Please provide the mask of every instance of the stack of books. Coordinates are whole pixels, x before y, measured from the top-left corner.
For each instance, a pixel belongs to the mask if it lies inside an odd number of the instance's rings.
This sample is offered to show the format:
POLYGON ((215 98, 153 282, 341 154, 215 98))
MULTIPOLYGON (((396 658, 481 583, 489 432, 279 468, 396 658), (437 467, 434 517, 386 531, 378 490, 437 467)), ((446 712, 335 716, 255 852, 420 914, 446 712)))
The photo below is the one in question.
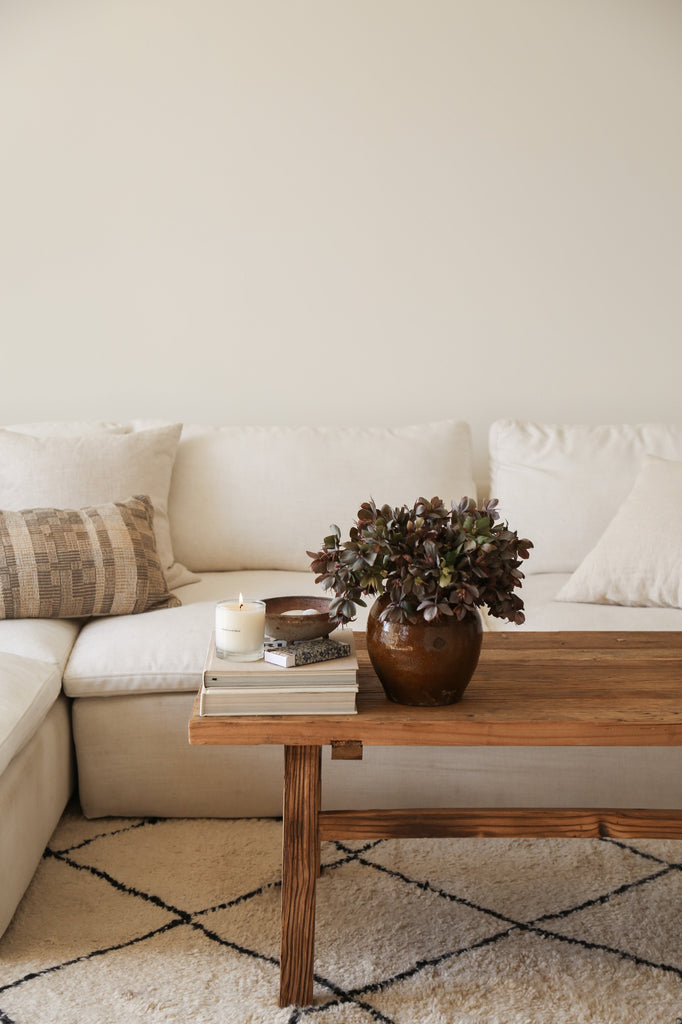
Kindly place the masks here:
POLYGON ((357 676, 358 665, 351 631, 339 629, 329 638, 275 646, 266 652, 266 659, 258 662, 236 662, 218 658, 215 649, 215 634, 211 638, 204 667, 199 709, 201 715, 273 715, 350 714, 356 712, 357 676))

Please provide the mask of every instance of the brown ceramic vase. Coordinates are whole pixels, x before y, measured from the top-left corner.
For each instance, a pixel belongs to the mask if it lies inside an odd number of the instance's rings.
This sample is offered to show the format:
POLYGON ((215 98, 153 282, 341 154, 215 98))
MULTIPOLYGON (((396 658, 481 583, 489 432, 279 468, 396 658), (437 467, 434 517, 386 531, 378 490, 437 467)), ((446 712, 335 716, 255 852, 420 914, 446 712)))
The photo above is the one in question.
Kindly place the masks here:
POLYGON ((477 666, 482 642, 482 631, 480 615, 477 610, 460 621, 453 617, 437 623, 431 623, 421 619, 416 624, 381 622, 378 617, 389 599, 381 596, 370 609, 367 624, 367 647, 370 660, 389 700, 403 705, 422 706, 440 706, 454 703, 460 700, 477 666))

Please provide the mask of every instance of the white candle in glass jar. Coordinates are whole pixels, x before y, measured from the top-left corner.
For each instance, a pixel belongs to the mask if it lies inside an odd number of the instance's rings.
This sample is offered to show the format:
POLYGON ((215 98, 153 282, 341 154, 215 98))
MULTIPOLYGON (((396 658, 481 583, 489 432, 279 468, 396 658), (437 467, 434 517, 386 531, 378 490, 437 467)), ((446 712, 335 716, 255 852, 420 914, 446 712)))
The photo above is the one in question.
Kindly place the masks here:
POLYGON ((222 658, 243 661, 259 660, 263 655, 265 620, 265 604, 261 601, 245 601, 240 593, 238 600, 221 601, 216 605, 215 620, 215 639, 217 655, 222 658))

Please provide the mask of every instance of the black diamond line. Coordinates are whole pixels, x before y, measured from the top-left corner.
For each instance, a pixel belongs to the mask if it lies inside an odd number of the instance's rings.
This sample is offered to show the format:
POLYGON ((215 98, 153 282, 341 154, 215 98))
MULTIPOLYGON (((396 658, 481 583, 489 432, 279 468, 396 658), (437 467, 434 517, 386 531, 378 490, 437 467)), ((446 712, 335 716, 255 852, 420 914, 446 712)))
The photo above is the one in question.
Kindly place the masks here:
POLYGON ((463 897, 432 886, 428 880, 422 881, 411 878, 396 870, 363 858, 359 857, 357 862, 392 877, 424 892, 430 893, 450 901, 488 915, 506 924, 520 926, 522 922, 486 907, 477 904, 463 897))
POLYGON ((567 917, 593 906, 606 903, 612 898, 665 876, 676 869, 676 865, 669 865, 665 861, 666 867, 652 874, 622 885, 588 900, 581 904, 543 915, 526 922, 522 922, 445 890, 432 886, 429 881, 421 881, 369 860, 358 858, 359 862, 366 866, 390 875, 425 892, 429 892, 440 897, 494 917, 502 921, 522 927, 531 927, 537 922, 567 917))
MULTIPOLYGON (((309 1014, 320 1012, 349 1001, 361 1006, 369 1005, 371 1009, 375 1009, 371 1005, 360 1001, 359 997, 383 991, 396 984, 414 977, 424 970, 437 965, 449 959, 453 959, 495 943, 515 931, 513 926, 500 932, 469 945, 455 950, 445 952, 427 960, 419 960, 413 966, 384 979, 356 989, 352 989, 345 993, 345 999, 332 1000, 314 1007, 302 1008, 302 1012, 309 1014)), ((291 1020, 287 1024, 294 1024, 291 1020)))
POLYGON ((345 991, 327 980, 315 975, 315 980, 336 992, 338 997, 315 1007, 297 1008, 287 1024, 295 1024, 307 1015, 350 1002, 374 1015, 379 1014, 375 1019, 395 1024, 358 997, 373 992, 379 992, 397 983, 415 976, 428 968, 496 943, 517 930, 524 931, 557 941, 565 941, 591 951, 605 952, 638 965, 656 969, 682 977, 682 970, 671 965, 652 961, 616 947, 556 933, 536 926, 536 922, 566 917, 592 906, 608 902, 611 898, 665 876, 677 869, 677 865, 652 857, 656 861, 666 865, 662 870, 631 883, 626 883, 607 893, 576 906, 552 914, 542 915, 530 922, 519 921, 463 898, 434 887, 428 882, 420 882, 394 870, 364 858, 361 854, 384 841, 379 841, 354 852, 339 845, 352 856, 345 860, 325 865, 328 869, 338 867, 353 860, 397 878, 412 886, 486 914, 510 924, 509 928, 464 947, 442 953, 431 959, 418 961, 413 967, 390 977, 355 990, 345 991))
MULTIPOLYGON (((44 852, 43 856, 48 856, 52 853, 68 854, 72 852, 83 848, 98 840, 116 836, 148 826, 153 826, 168 822, 175 823, 180 819, 160 816, 151 816, 136 820, 131 823, 114 830, 101 832, 70 847, 66 847, 60 850, 53 850, 48 846, 44 852)), ((258 816, 248 819, 255 822, 282 822, 282 816, 269 817, 258 816)), ((218 822, 222 819, 193 819, 198 820, 208 820, 218 822)))
POLYGON ((279 959, 238 944, 219 935, 198 921, 190 921, 190 926, 196 930, 201 932, 208 938, 220 945, 231 949, 239 953, 270 964, 279 967, 279 959))
POLYGON ((81 864, 67 856, 50 850, 48 855, 77 870, 86 872, 101 880, 105 881, 119 892, 139 898, 179 917, 183 923, 190 923, 192 915, 168 903, 154 894, 150 894, 120 882, 107 872, 88 864, 81 864))
MULTIPOLYGON (((279 967, 279 960, 223 938, 200 923, 190 920, 190 915, 184 915, 189 919, 185 920, 179 918, 141 936, 116 944, 89 952, 69 960, 54 964, 37 972, 32 972, 0 988, 0 993, 77 964, 139 944, 178 927, 187 925, 204 934, 206 938, 246 956, 279 967)), ((150 899, 150 897, 127 890, 144 899, 150 899)), ((122 888, 118 883, 114 888, 122 888)), ((326 983, 321 978, 321 984, 326 983)), ((0 1024, 3 1024, 1 1016, 0 1024)))
MULTIPOLYGON (((203 933, 209 939, 236 952, 279 967, 279 960, 219 936, 200 922, 193 919, 197 913, 203 914, 211 911, 188 912, 168 903, 154 894, 150 894, 124 884, 116 879, 107 872, 91 865, 81 864, 62 854, 50 850, 47 855, 79 871, 84 871, 106 882, 119 892, 141 899, 176 915, 178 920, 142 938, 147 938, 180 924, 188 925, 203 933)), ((226 909, 266 891, 270 886, 266 885, 251 893, 245 894, 214 909, 226 909)), ((115 951, 133 942, 117 946, 113 946, 100 952, 115 951)), ((81 959, 89 959, 88 955, 63 964, 56 967, 68 966, 81 959)), ((20 981, 33 980, 30 974, 20 981)))
MULTIPOLYGON (((589 940, 581 940, 566 936, 537 927, 533 921, 528 922, 520 921, 486 907, 474 903, 465 898, 434 887, 428 881, 423 882, 412 879, 399 872, 359 857, 359 862, 398 879, 423 891, 428 892, 487 915, 520 929, 560 940, 564 938, 572 944, 584 944, 586 949, 599 949, 639 964, 675 974, 682 978, 682 969, 666 964, 650 961, 616 947, 590 943, 589 940)), ((672 868, 666 867, 656 874, 621 887, 613 891, 616 895, 671 872, 672 868)), ((549 916, 554 919, 572 914, 582 908, 558 912, 549 916)), ((607 893, 593 902, 608 902, 612 894, 607 893)))
POLYGON ((651 961, 625 950, 615 947, 611 947, 605 944, 597 943, 590 940, 564 935, 540 928, 530 928, 531 931, 544 937, 565 941, 570 944, 580 946, 591 951, 601 951, 609 953, 621 959, 629 961, 641 966, 645 966, 676 975, 682 980, 682 969, 668 964, 651 961))
MULTIPOLYGON (((305 1017, 339 1006, 351 1004, 366 1012, 380 1024, 396 1024, 396 1022, 368 1003, 334 985, 329 986, 338 993, 338 998, 329 1000, 317 1006, 301 1007, 295 1007, 287 1024, 297 1024, 305 1017)), ((318 980, 317 975, 314 980, 318 980)))
POLYGON ((358 856, 373 849, 385 844, 386 840, 382 839, 376 840, 369 840, 361 847, 357 849, 348 846, 343 842, 338 840, 334 840, 333 843, 339 850, 349 855, 358 856))
POLYGON ((182 923, 192 924, 192 918, 230 908, 263 894, 269 889, 281 887, 281 880, 266 884, 223 903, 193 911, 185 911, 163 900, 159 897, 131 887, 119 881, 108 873, 91 865, 78 863, 62 853, 47 849, 43 857, 51 857, 79 871, 85 871, 106 882, 118 891, 140 898, 182 918, 182 923))
MULTIPOLYGON (((367 844, 359 850, 352 850, 337 842, 337 848, 349 854, 347 859, 324 866, 331 868, 356 860, 365 866, 393 875, 413 886, 462 904, 510 923, 512 927, 465 948, 441 954, 432 960, 419 962, 407 971, 355 991, 346 992, 328 980, 315 975, 315 980, 337 994, 338 998, 318 1007, 296 1008, 289 1024, 301 1019, 301 1014, 313 1013, 346 1002, 352 1002, 368 1012, 377 1020, 391 1024, 395 1024, 370 1005, 360 1001, 358 997, 364 992, 381 991, 402 978, 412 976, 427 967, 478 948, 498 941, 517 929, 529 931, 545 937, 590 949, 605 951, 638 964, 670 972, 682 976, 682 971, 667 964, 657 964, 618 949, 534 927, 532 923, 518 922, 452 894, 434 888, 428 882, 423 883, 363 858, 361 854, 381 844, 383 839, 367 844)), ((86 865, 81 865, 54 851, 48 849, 45 856, 52 856, 79 870, 86 870, 106 881, 119 890, 149 901, 178 915, 181 919, 170 923, 149 934, 108 949, 98 950, 17 980, 5 988, 13 987, 30 979, 75 963, 144 941, 153 936, 187 923, 218 943, 250 956, 277 965, 279 961, 221 938, 198 922, 191 920, 192 915, 169 905, 159 898, 124 885, 107 873, 86 865)), ((662 876, 681 867, 613 840, 603 839, 641 856, 666 865, 666 869, 638 882, 619 887, 616 893, 662 876)), ((267 889, 267 885, 218 907, 228 907, 259 894, 267 889)), ((115 833, 103 833, 104 838, 165 819, 146 819, 115 833)), ((544 916, 535 920, 569 915, 580 907, 544 916)), ((588 902, 605 902, 609 894, 588 902)), ((99 837, 94 838, 72 848, 77 849, 99 837)), ((10 1018, 6 1018, 8 1024, 13 1024, 10 1018)), ((210 912, 205 910, 193 914, 210 912)), ((5 1023, 0 1016, 0 1024, 5 1023)))
POLYGON ((264 894, 270 889, 274 889, 281 888, 282 882, 278 880, 259 887, 244 894, 239 895, 231 900, 192 912, 192 917, 198 917, 212 913, 232 908, 242 903, 264 894))
MULTIPOLYGON (((175 924, 186 924, 203 932, 209 938, 236 951, 260 960, 278 965, 279 961, 259 952, 222 938, 207 928, 200 922, 193 920, 196 912, 188 912, 168 903, 154 894, 150 894, 120 882, 108 873, 91 865, 80 864, 63 855, 51 852, 51 856, 77 870, 85 871, 106 882, 119 892, 136 897, 163 909, 177 916, 178 920, 175 924)), ((239 897, 230 903, 226 904, 226 908, 243 901, 249 894, 245 897, 239 897)), ((259 891, 265 891, 266 886, 259 891)))
POLYGON ((0 1009, 0 1024, 15 1024, 14 1020, 8 1016, 0 1009))
POLYGON ((618 887, 573 907, 556 912, 544 914, 528 922, 531 926, 540 922, 565 918, 598 905, 603 905, 615 898, 639 887, 661 878, 669 874, 675 869, 671 866, 666 866, 659 871, 631 882, 625 883, 618 887))
MULTIPOLYGON (((325 987, 341 998, 326 1005, 334 1005, 351 1002, 368 1012, 371 1016, 382 1024, 396 1024, 391 1019, 382 1014, 372 1006, 361 1002, 351 996, 341 987, 318 974, 314 972, 313 979, 319 985, 325 987)), ((280 960, 238 944, 221 936, 198 921, 191 921, 190 926, 202 932, 208 938, 239 953, 271 964, 279 968, 280 960)), ((197 916, 208 913, 212 910, 227 909, 264 892, 269 888, 281 887, 281 881, 263 887, 248 894, 236 898, 228 903, 210 909, 197 912, 197 916)), ((302 1008, 296 1007, 294 1011, 297 1015, 302 1008)))
POLYGON ((334 840, 334 844, 343 856, 337 860, 328 862, 322 865, 322 869, 333 868, 356 861, 361 857, 361 855, 382 844, 384 840, 369 841, 361 848, 357 850, 353 850, 340 842, 334 840))
MULTIPOLYGON (((143 899, 177 915, 181 919, 173 924, 188 924, 193 928, 201 932, 209 939, 224 947, 229 948, 238 953, 279 967, 280 960, 224 938, 201 923, 190 918, 208 913, 212 910, 227 909, 263 893, 269 888, 281 886, 281 881, 260 887, 223 904, 196 912, 188 912, 167 903, 155 895, 146 893, 126 885, 115 879, 109 873, 90 865, 81 864, 60 853, 50 850, 48 855, 77 870, 83 870, 106 882, 118 891, 143 899)), ((344 997, 346 993, 332 982, 318 975, 314 975, 315 982, 344 997)), ((391 1020, 370 1006, 358 1003, 382 1024, 395 1024, 391 1020)), ((371 849, 377 843, 370 843, 365 849, 371 849)), ((112 952, 118 947, 111 947, 112 952)), ((22 980, 32 980, 28 977, 22 980)))
MULTIPOLYGON (((488 937, 466 947, 442 953, 436 957, 419 961, 412 967, 395 975, 357 990, 349 990, 348 997, 355 1003, 358 996, 382 991, 405 980, 409 980, 425 970, 451 959, 458 958, 466 954, 494 944, 510 935, 517 928, 511 927, 504 931, 488 937)), ((565 936, 542 929, 522 929, 531 931, 545 938, 557 940, 567 939, 568 943, 593 951, 607 952, 637 965, 659 969, 682 977, 682 971, 669 965, 656 963, 618 949, 601 944, 565 936)), ((318 1007, 305 1008, 306 1013, 319 1012, 341 1003, 337 1000, 331 1000, 318 1007)), ((291 1020, 287 1024, 294 1024, 291 1020)))
POLYGON ((381 1015, 379 1011, 370 1005, 361 1002, 340 986, 314 972, 313 979, 319 985, 327 988, 338 997, 319 1006, 312 1006, 308 1007, 296 1006, 292 1008, 292 1016, 286 1024, 295 1024, 303 1014, 318 1012, 331 1006, 342 1005, 348 1003, 352 1003, 365 1010, 377 1019, 383 1021, 387 1024, 396 1024, 391 1020, 381 1015))
MULTIPOLYGON (((356 990, 349 990, 346 994, 346 999, 329 1001, 319 1006, 302 1009, 306 1014, 318 1012, 348 1001, 365 1006, 357 1000, 359 996, 382 991, 396 984, 414 977, 426 969, 494 944, 518 930, 528 931, 544 938, 561 941, 565 939, 568 943, 592 951, 606 952, 638 965, 658 969, 682 977, 682 970, 666 964, 657 963, 616 948, 582 939, 562 935, 545 929, 533 928, 523 924, 519 924, 464 947, 442 953, 435 957, 424 960, 417 961, 414 966, 387 978, 356 990)), ((295 1024, 291 1019, 287 1024, 295 1024)))
POLYGON ((664 858, 659 857, 651 853, 640 850, 636 847, 622 841, 607 837, 603 837, 602 841, 632 853, 642 858, 654 861, 658 863, 665 864, 674 869, 678 870, 682 870, 682 863, 671 862, 664 858))
POLYGON ((74 845, 60 850, 55 850, 48 846, 44 852, 43 857, 47 857, 60 854, 67 855, 83 848, 101 839, 105 839, 124 834, 150 825, 155 825, 164 819, 158 818, 146 818, 112 831, 110 832, 101 832, 74 845))
MULTIPOLYGON (((362 994, 385 989, 395 982, 408 978, 418 973, 426 967, 432 966, 454 956, 458 956, 507 936, 518 927, 518 923, 511 919, 502 918, 506 923, 510 923, 512 927, 465 948, 441 954, 431 960, 423 960, 395 976, 356 990, 345 990, 327 980, 314 975, 315 980, 336 992, 339 998, 327 1001, 319 1006, 295 1009, 294 1015, 287 1024, 294 1024, 301 1019, 301 1014, 309 1014, 316 1013, 334 1006, 352 1003, 365 1010, 378 1020, 387 1024, 396 1024, 374 1007, 359 998, 362 994)), ((353 855, 346 860, 325 865, 326 868, 336 868, 355 860, 367 867, 383 870, 388 874, 395 874, 409 884, 418 888, 427 889, 454 902, 463 903, 476 910, 483 910, 464 899, 430 887, 429 883, 421 883, 369 861, 364 860, 361 854, 385 842, 381 840, 366 844, 361 850, 353 851, 337 842, 336 845, 353 855)), ((502 916, 490 911, 492 916, 502 916)))
POLYGON ((173 929, 185 923, 179 920, 174 920, 144 935, 107 947, 90 951, 68 960, 47 967, 35 972, 31 972, 26 975, 0 987, 0 993, 16 988, 30 981, 38 979, 79 963, 83 963, 96 958, 136 945, 173 929))

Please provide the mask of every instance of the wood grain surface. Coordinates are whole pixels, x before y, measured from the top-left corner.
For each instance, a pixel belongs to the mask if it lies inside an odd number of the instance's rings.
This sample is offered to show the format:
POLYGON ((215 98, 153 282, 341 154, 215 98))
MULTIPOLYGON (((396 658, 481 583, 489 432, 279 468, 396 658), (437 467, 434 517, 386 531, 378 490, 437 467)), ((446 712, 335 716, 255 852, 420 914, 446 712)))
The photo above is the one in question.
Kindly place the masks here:
POLYGON ((316 879, 319 871, 320 840, 318 821, 321 796, 321 752, 319 747, 309 746, 285 747, 283 811, 283 837, 281 923, 280 1005, 312 1003, 316 879))
POLYGON ((285 716, 199 717, 196 703, 189 727, 191 744, 323 744, 351 740, 368 745, 656 745, 682 745, 682 632, 508 632, 484 634, 480 663, 461 702, 445 708, 415 708, 389 703, 370 664, 363 634, 356 634, 359 669, 358 715, 335 716, 285 716))
POLYGON ((479 666, 460 704, 439 708, 411 708, 388 702, 368 659, 364 635, 355 634, 360 671, 357 715, 199 717, 197 697, 189 724, 191 744, 284 744, 283 858, 280 984, 279 1006, 308 1005, 312 1002, 316 878, 319 873, 321 840, 475 836, 659 838, 682 838, 681 810, 513 808, 321 810, 321 746, 331 744, 337 758, 362 757, 362 745, 682 745, 682 633, 520 632, 485 634, 479 666))
POLYGON ((416 809, 323 811, 318 819, 321 840, 367 840, 391 838, 457 837, 610 838, 682 838, 682 811, 605 809, 547 809, 525 808, 485 809, 416 809))

